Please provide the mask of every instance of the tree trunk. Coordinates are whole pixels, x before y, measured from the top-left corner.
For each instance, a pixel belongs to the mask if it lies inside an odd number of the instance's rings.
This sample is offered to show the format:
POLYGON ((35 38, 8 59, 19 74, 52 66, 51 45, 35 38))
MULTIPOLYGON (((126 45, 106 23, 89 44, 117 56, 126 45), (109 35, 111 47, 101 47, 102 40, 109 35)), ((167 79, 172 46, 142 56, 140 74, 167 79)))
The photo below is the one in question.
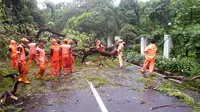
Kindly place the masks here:
POLYGON ((111 36, 108 36, 107 39, 107 47, 108 47, 112 46, 113 42, 113 40, 111 36))

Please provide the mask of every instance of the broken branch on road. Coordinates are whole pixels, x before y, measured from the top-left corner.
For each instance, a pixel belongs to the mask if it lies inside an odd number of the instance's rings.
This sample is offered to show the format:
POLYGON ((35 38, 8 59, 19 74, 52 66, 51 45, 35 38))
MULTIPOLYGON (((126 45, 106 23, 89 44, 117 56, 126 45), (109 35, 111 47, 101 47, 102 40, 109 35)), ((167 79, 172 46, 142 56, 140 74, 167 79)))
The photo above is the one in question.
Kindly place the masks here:
POLYGON ((172 108, 180 107, 188 107, 190 106, 180 105, 173 104, 171 105, 163 105, 150 108, 150 110, 154 110, 167 107, 174 107, 172 108))

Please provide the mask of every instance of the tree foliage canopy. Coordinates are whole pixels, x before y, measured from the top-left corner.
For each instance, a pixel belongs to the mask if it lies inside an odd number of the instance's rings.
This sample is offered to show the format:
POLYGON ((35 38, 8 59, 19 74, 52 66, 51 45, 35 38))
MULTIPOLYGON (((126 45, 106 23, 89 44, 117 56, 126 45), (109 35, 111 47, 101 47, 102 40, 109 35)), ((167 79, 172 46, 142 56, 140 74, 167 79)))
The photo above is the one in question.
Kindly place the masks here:
MULTIPOLYGON (((138 39, 142 36, 156 39, 159 48, 159 53, 162 53, 163 41, 163 35, 167 33, 172 34, 173 42, 172 57, 191 57, 199 59, 200 55, 199 47, 200 47, 198 40, 199 40, 200 22, 200 0, 151 0, 147 2, 143 2, 136 0, 122 0, 117 6, 114 0, 74 0, 72 3, 64 2, 58 4, 54 4, 50 2, 44 2, 45 6, 42 10, 37 7, 37 0, 1 0, 0 17, 0 22, 1 42, 4 43, 11 39, 19 37, 15 33, 17 32, 26 35, 35 36, 35 32, 37 31, 39 26, 47 26, 53 30, 59 32, 65 33, 69 38, 74 38, 82 40, 89 45, 91 40, 100 39, 106 44, 107 40, 114 42, 114 36, 120 36, 125 40, 127 44, 131 45, 139 43, 138 39)), ((50 35, 43 34, 43 37, 52 36, 50 35)), ((6 44, 1 44, 1 46, 6 48, 6 44)), ((88 45, 79 45, 81 48, 88 45)))

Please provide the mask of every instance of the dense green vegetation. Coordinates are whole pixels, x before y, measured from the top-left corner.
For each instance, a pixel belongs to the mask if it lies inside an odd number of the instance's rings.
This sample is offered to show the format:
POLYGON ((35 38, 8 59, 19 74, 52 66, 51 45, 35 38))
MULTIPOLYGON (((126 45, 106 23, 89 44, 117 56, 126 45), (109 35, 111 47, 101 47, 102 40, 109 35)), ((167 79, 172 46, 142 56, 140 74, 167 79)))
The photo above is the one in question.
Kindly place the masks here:
MULTIPOLYGON (((166 59, 161 56, 157 56, 156 59, 155 63, 155 67, 162 71, 167 71, 177 75, 182 75, 188 77, 188 76, 192 77, 198 75, 200 72, 200 68, 199 64, 195 59, 189 58, 181 58, 177 57, 179 58, 166 59)), ((132 52, 127 52, 126 55, 126 61, 132 63, 142 66, 142 65, 144 61, 144 56, 131 51, 132 52)))
MULTIPOLYGON (((136 0, 123 0, 118 4, 111 0, 74 0, 70 3, 64 3, 54 4, 50 2, 45 2, 45 7, 42 9, 37 8, 37 0, 0 0, 1 9, 0 10, 0 57, 6 57, 7 44, 10 39, 14 39, 18 41, 23 36, 34 38, 39 27, 46 26, 55 31, 66 35, 66 38, 72 38, 78 41, 77 47, 82 48, 88 47, 94 44, 95 39, 100 39, 105 45, 114 43, 114 37, 120 35, 128 45, 133 45, 133 50, 138 53, 140 38, 142 36, 148 38, 154 38, 158 46, 158 54, 163 55, 163 35, 167 33, 172 35, 173 45, 171 56, 173 59, 178 61, 185 60, 183 63, 191 64, 197 68, 200 57, 200 44, 198 40, 200 39, 200 4, 199 0, 151 0, 147 2, 144 2, 136 0), (171 25, 168 24, 170 21, 171 25)), ((182 71, 188 71, 188 68, 184 65, 183 67, 170 65, 173 69, 177 68, 179 70, 173 70, 176 72, 182 71)), ((41 37, 42 38, 52 37, 54 35, 44 32, 41 37)), ((193 73, 183 72, 183 75, 197 75, 198 72, 193 73)), ((166 63, 163 64, 167 67, 166 63)), ((172 63, 176 63, 173 60, 172 63)), ((171 68, 169 68, 172 72, 171 68)))

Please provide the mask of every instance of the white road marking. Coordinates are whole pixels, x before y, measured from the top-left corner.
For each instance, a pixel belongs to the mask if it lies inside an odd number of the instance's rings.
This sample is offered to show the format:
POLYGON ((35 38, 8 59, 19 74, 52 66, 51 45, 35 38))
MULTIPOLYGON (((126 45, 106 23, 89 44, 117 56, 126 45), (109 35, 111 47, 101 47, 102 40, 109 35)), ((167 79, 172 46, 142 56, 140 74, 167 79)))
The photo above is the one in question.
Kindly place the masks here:
POLYGON ((108 112, 108 111, 103 102, 97 91, 93 85, 92 82, 87 81, 92 91, 94 96, 95 96, 96 100, 99 105, 102 112, 108 112))

